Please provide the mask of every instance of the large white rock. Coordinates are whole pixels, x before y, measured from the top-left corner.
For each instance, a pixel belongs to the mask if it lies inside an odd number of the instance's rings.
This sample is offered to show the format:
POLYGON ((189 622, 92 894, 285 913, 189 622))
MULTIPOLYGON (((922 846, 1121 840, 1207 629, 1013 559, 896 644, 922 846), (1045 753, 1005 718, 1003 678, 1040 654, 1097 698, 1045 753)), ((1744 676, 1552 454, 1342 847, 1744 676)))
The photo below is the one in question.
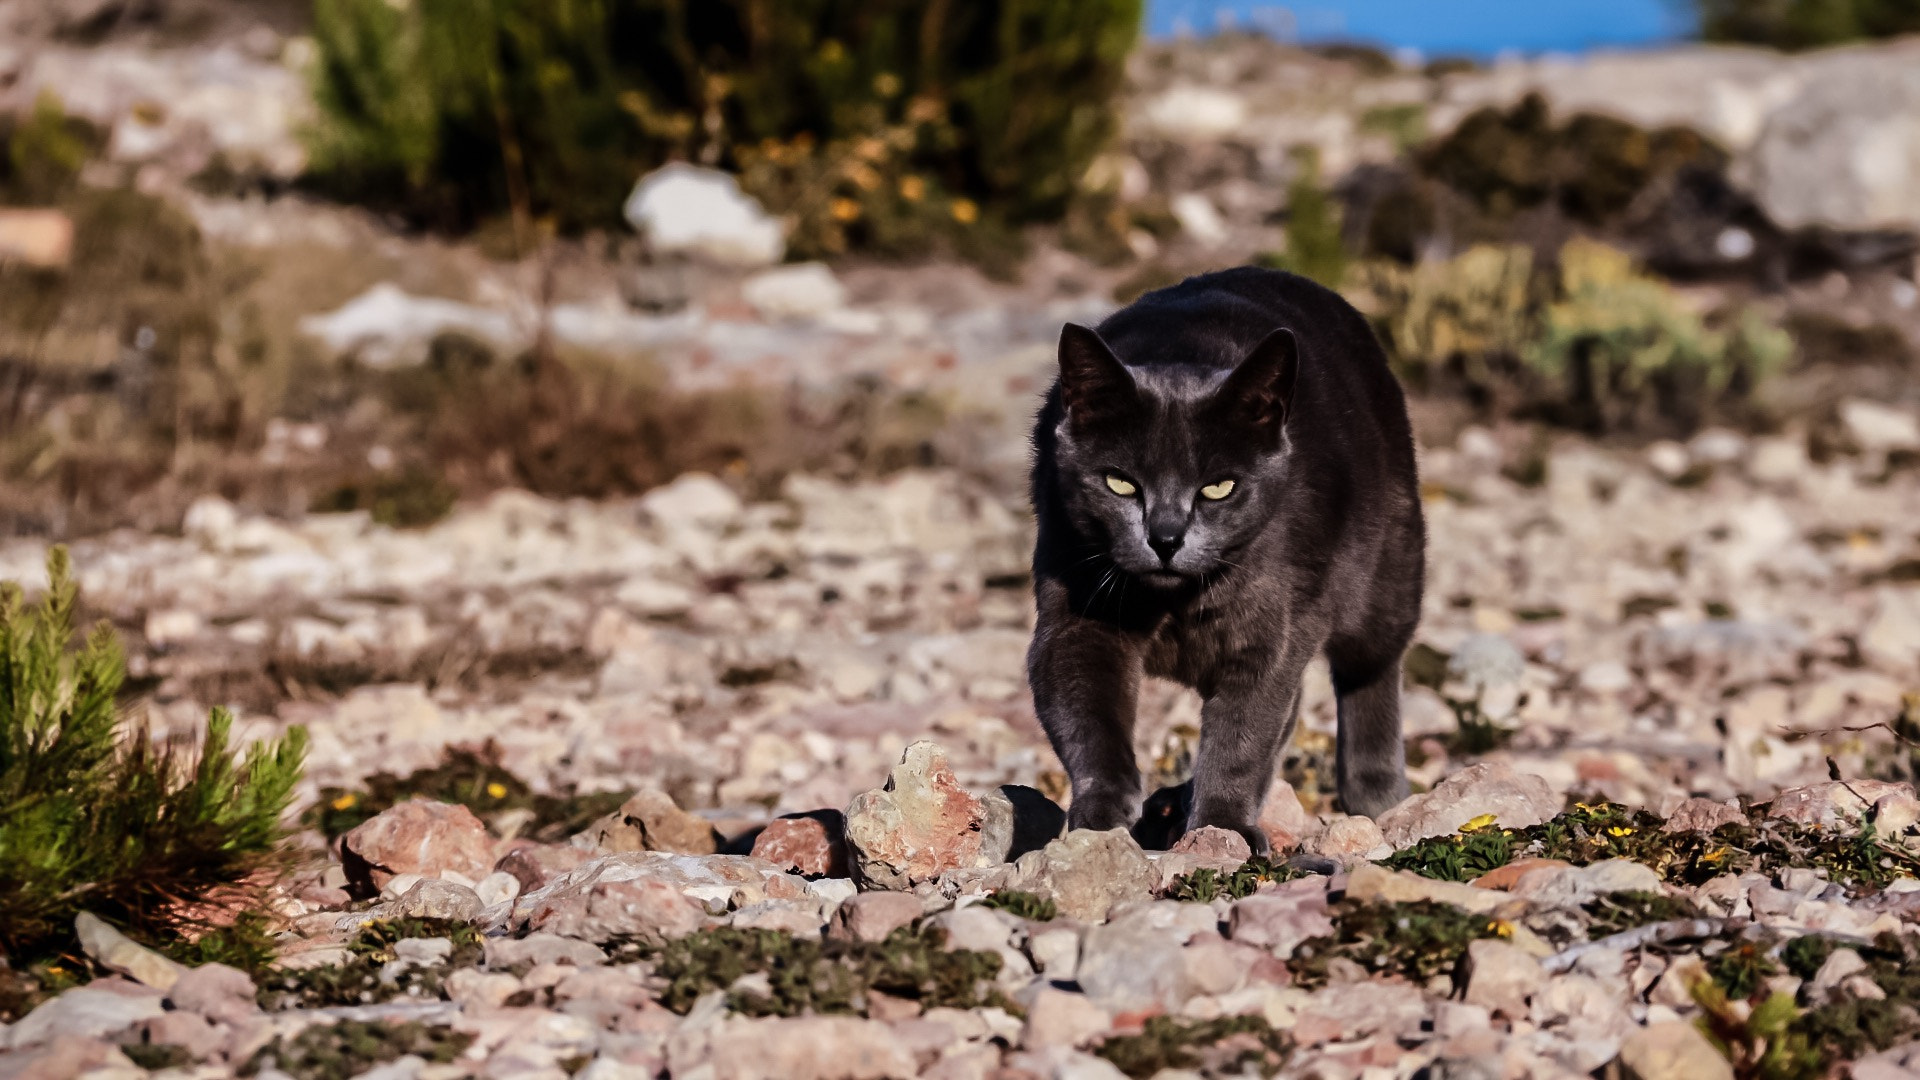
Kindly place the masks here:
POLYGON ((1238 133, 1247 123, 1247 104, 1241 97, 1229 91, 1213 87, 1180 84, 1171 88, 1147 102, 1142 111, 1142 120, 1154 133, 1173 138, 1204 140, 1218 139, 1238 133))
POLYGON ((816 318, 842 309, 846 305, 847 293, 845 287, 825 264, 816 262, 771 268, 755 273, 742 284, 742 296, 764 319, 775 320, 816 318))
POLYGON ((654 252, 664 254, 692 254, 737 266, 766 266, 779 262, 785 251, 784 226, 741 190, 736 179, 727 173, 674 162, 640 179, 623 208, 626 220, 645 237, 654 252))
POLYGON ((1847 229, 1920 228, 1920 47, 1861 53, 1854 62, 1823 64, 1796 98, 1771 114, 1753 153, 1752 184, 1759 202, 1774 220, 1788 227, 1823 225, 1847 229))

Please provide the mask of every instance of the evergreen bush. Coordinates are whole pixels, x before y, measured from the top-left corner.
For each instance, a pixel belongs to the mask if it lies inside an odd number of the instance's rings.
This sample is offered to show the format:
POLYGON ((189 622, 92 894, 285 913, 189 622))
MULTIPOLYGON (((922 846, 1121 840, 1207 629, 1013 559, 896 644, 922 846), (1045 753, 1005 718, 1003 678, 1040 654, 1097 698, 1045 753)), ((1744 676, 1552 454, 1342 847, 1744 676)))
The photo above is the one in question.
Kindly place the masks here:
POLYGON ((48 557, 49 590, 37 605, 27 605, 17 583, 0 583, 0 956, 29 960, 71 944, 73 916, 84 908, 150 938, 166 937, 191 923, 190 905, 204 903, 268 865, 281 836, 280 820, 300 776, 307 739, 299 727, 237 755, 229 745, 232 717, 214 709, 197 757, 154 745, 141 730, 120 736, 116 697, 125 676, 124 658, 109 627, 98 626, 75 649, 73 619, 76 591, 65 550, 55 547, 48 557))
POLYGON ((1789 50, 1807 49, 1857 40, 1920 33, 1920 0, 1696 0, 1702 37, 1707 40, 1751 43, 1789 50))
POLYGON ((341 196, 384 202, 440 225, 460 226, 504 210, 550 217, 563 227, 610 226, 636 177, 671 159, 739 170, 747 190, 794 220, 794 252, 805 256, 858 245, 909 251, 932 237, 956 237, 1063 214, 1116 125, 1114 102, 1142 15, 1142 0, 701 0, 315 0, 316 94, 323 118, 310 134, 315 175, 341 196))

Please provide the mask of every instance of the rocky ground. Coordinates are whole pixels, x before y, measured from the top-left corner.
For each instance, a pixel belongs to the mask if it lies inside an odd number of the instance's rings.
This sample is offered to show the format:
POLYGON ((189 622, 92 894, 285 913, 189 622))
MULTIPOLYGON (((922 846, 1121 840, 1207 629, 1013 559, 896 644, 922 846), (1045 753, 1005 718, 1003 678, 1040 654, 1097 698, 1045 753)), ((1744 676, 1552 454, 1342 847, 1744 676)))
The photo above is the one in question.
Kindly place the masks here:
MULTIPOLYGON (((1904 181, 1827 145, 1912 126, 1895 87, 1912 85, 1911 43, 1792 60, 1724 49, 1411 72, 1241 40, 1142 50, 1129 93, 1126 153, 1109 162, 1126 197, 1165 202, 1160 230, 1135 230, 1131 263, 1104 266, 1040 238, 1015 282, 955 266, 793 265, 742 273, 622 256, 618 237, 565 246, 547 267, 507 263, 282 190, 302 167, 299 27, 239 20, 217 49, 127 35, 93 46, 0 36, 0 108, 18 108, 48 87, 112 133, 101 182, 129 180, 187 210, 216 255, 258 267, 260 318, 329 365, 404 369, 449 330, 513 352, 542 329, 562 346, 655 364, 674 389, 889 386, 939 401, 938 467, 858 481, 801 471, 758 500, 740 476, 688 474, 639 498, 588 502, 500 490, 423 529, 390 529, 364 512, 264 515, 215 497, 73 545, 86 606, 127 640, 135 699, 158 739, 199 732, 211 705, 233 705, 244 737, 311 732, 296 863, 267 915, 277 958, 183 968, 84 918, 79 930, 97 977, 0 1026, 0 1077, 207 1076, 867 1078, 1383 1076, 1894 1077, 1920 1072, 1920 918, 1919 707, 1909 697, 1920 661, 1920 428, 1905 365, 1860 363, 1767 436, 1712 429, 1688 441, 1629 446, 1465 422, 1459 405, 1416 400, 1431 539, 1425 617, 1409 664, 1404 713, 1416 796, 1377 821, 1337 814, 1330 792, 1333 698, 1324 666, 1309 670, 1302 725, 1268 800, 1269 860, 1236 839, 1061 834, 1066 782, 1035 722, 1022 674, 1032 617, 1023 440, 1062 320, 1094 320, 1130 289, 1277 248, 1297 148, 1315 147, 1328 180, 1392 161, 1472 108, 1542 89, 1561 111, 1604 106, 1648 125, 1683 121, 1715 136, 1773 220, 1867 232, 1897 225, 1904 181), (1872 99, 1859 124, 1819 122, 1831 103, 1872 99), (248 179, 233 190, 200 182, 214 162, 248 179)), ((1911 261, 1785 283, 1765 300, 1907 345, 1920 331, 1911 261)), ((1184 779, 1200 713, 1193 694, 1155 682, 1141 695, 1140 763, 1159 786, 1184 779)), ((273 420, 249 470, 291 469, 324 450, 388 469, 396 454, 342 422, 273 420)), ((43 541, 0 539, 0 580, 42 582, 43 541)), ((1690 286, 1702 296, 1751 287, 1736 275, 1690 286)))
MULTIPOLYGON (((1778 1017, 1748 1003, 1775 989, 1820 1023, 1882 1024, 1845 1046, 1857 1057, 1914 1029, 1901 940, 1919 851, 1904 698, 1920 649, 1914 416, 1856 401, 1834 431, 1752 439, 1724 431, 1628 453, 1477 428, 1424 456, 1432 572, 1405 708, 1418 795, 1377 822, 1332 813, 1326 786, 1333 704, 1324 671, 1310 674, 1303 726, 1267 813, 1277 862, 1256 861, 1224 834, 1149 853, 1123 834, 1060 833, 1063 779, 1034 722, 1021 677, 1031 600, 1022 568, 1028 529, 1013 493, 938 470, 855 484, 794 477, 776 502, 744 503, 715 478, 693 475, 627 504, 562 504, 507 492, 423 531, 393 531, 351 514, 272 522, 205 499, 175 537, 120 533, 76 546, 87 602, 126 628, 157 726, 191 730, 212 702, 242 702, 242 727, 262 736, 299 722, 312 732, 310 859, 278 900, 280 966, 255 978, 212 966, 187 973, 96 930, 97 963, 127 973, 60 994, 5 1030, 10 1075, 51 1076, 172 1064, 213 1074, 275 1066, 295 1076, 522 1074, 862 1077, 1285 1069, 1315 1076, 1586 1074, 1614 1060, 1643 1077, 1731 1068, 1687 1020, 1706 1016, 1737 1059, 1790 1043, 1778 1017), (431 785, 451 749, 475 748, 483 788, 365 814, 431 785)), ((1156 685, 1143 697, 1142 764, 1164 784, 1178 781, 1198 712, 1191 694, 1156 685)), ((0 577, 34 581, 43 547, 17 541, 0 550, 0 577)), ((1899 1075, 1899 1051, 1853 1067, 1858 1076, 1899 1075)))

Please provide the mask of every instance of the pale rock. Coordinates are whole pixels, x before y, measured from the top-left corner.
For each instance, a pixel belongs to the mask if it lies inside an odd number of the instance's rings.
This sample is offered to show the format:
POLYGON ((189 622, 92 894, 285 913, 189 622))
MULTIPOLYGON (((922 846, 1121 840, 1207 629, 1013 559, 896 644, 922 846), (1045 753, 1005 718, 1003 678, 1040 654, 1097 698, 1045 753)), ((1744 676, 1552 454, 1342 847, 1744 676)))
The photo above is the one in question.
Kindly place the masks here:
POLYGON ((1028 941, 1027 949, 1033 961, 1049 980, 1061 982, 1074 980, 1080 950, 1081 934, 1077 930, 1062 927, 1033 933, 1028 941))
POLYGON ((1460 883, 1434 880, 1406 871, 1395 871, 1371 862, 1355 867, 1348 878, 1346 895, 1349 900, 1397 903, 1426 900, 1449 904, 1475 913, 1489 914, 1514 900, 1512 894, 1460 883))
POLYGON ((1323 830, 1302 842, 1300 849, 1303 853, 1321 856, 1332 859, 1344 866, 1363 860, 1382 856, 1387 853, 1388 841, 1379 824, 1367 817, 1351 815, 1334 815, 1327 821, 1323 830))
POLYGON ((167 992, 167 1000, 175 1009, 198 1013, 217 1023, 236 1025, 260 1013, 254 981, 244 972, 221 963, 209 963, 185 970, 167 992))
POLYGON ((1920 449, 1920 419, 1908 410, 1865 399, 1848 399, 1839 406, 1840 419, 1848 434, 1861 449, 1869 452, 1920 449))
POLYGON ((650 173, 639 181, 625 204, 624 215, 629 224, 645 237, 650 248, 657 254, 690 254, 736 266, 767 266, 779 262, 785 252, 785 230, 781 223, 741 190, 732 174, 676 162, 650 173))
POLYGON ((1152 864, 1126 829, 1104 830, 1073 830, 1042 848, 1019 857, 1010 879, 1011 887, 1052 899, 1063 916, 1090 922, 1104 920, 1117 905, 1149 897, 1157 880, 1152 864))
POLYGON ((349 831, 340 841, 342 861, 353 889, 364 895, 376 893, 395 875, 406 873, 436 876, 449 871, 476 882, 492 871, 494 841, 481 821, 465 806, 416 799, 391 807, 349 831))
POLYGON ((448 997, 465 1009, 483 1009, 500 1007, 522 988, 520 981, 511 974, 487 972, 472 968, 461 968, 450 973, 444 982, 448 997))
POLYGON ((522 891, 521 881, 509 871, 496 869, 476 884, 474 890, 484 908, 512 902, 522 891))
POLYGON ((1209 906, 1163 901, 1134 906, 1107 923, 1089 928, 1083 941, 1075 977, 1090 1000, 1118 1014, 1157 1007, 1171 1013, 1199 990, 1187 959, 1185 944, 1192 937, 1215 934, 1217 918, 1209 906))
POLYGON ((664 528, 691 525, 706 529, 719 529, 735 521, 743 512, 743 503, 731 488, 710 474, 699 472, 687 472, 665 485, 653 489, 640 498, 638 506, 644 518, 664 528))
POLYGON ((545 932, 533 932, 522 938, 487 938, 484 944, 486 967, 501 969, 517 966, 560 965, 589 966, 603 963, 607 957, 598 947, 590 943, 545 932))
POLYGON ((1859 637, 1860 650, 1867 660, 1883 670, 1902 677, 1911 677, 1920 667, 1920 590, 1900 588, 1882 588, 1875 591, 1875 612, 1859 637))
POLYGON ((920 899, 912 894, 887 891, 875 891, 858 894, 842 902, 835 911, 829 925, 828 936, 841 940, 868 942, 881 942, 895 930, 912 924, 922 916, 924 908, 920 899))
POLYGON ((1263 890, 1234 903, 1227 916, 1228 935, 1234 940, 1264 948, 1284 959, 1290 956, 1301 943, 1311 938, 1331 935, 1334 931, 1324 881, 1308 880, 1284 883, 1270 891, 1263 890))
POLYGON ((1797 97, 1771 114, 1750 158, 1753 192, 1769 218, 1790 229, 1821 225, 1843 230, 1914 229, 1920 226, 1920 99, 1920 52, 1911 49, 1816 67, 1797 97))
POLYGON ((712 1039, 709 1063, 715 1080, 910 1080, 919 1073, 916 1061, 884 1022, 835 1015, 802 1017, 726 1021, 712 1039))
POLYGON ((576 846, 598 853, 655 851, 694 855, 713 854, 718 848, 718 838, 711 824, 701 817, 683 810, 668 795, 656 789, 642 789, 630 798, 616 811, 597 822, 573 840, 576 846))
POLYGON ((1785 484, 1800 480, 1807 475, 1811 467, 1804 439, 1776 438, 1762 438, 1755 441, 1751 455, 1746 463, 1746 471, 1755 481, 1765 484, 1785 484))
POLYGON ((196 1012, 170 1011, 159 1016, 142 1022, 136 1026, 137 1038, 129 1041, 157 1045, 179 1046, 193 1060, 203 1060, 217 1056, 227 1043, 229 1032, 196 1012))
POLYGON ((1636 1029, 1629 1034, 1621 1045, 1619 1053, 1621 1067, 1626 1074, 1636 1080, 1732 1080, 1734 1073, 1731 1064, 1694 1025, 1686 1022, 1667 1022, 1636 1029))
POLYGON ((1229 237, 1229 230, 1226 222, 1210 199, 1198 192, 1185 192, 1174 197, 1170 204, 1171 212, 1185 233, 1198 243, 1206 247, 1217 247, 1229 237))
POLYGON ((1516 881, 1512 888, 1513 894, 1540 905, 1568 908, 1579 907, 1607 894, 1619 892, 1661 893, 1663 889, 1661 876, 1649 866, 1630 860, 1612 859, 1588 865, 1528 874, 1516 881))
POLYGON ((1448 679, 1461 683, 1470 691, 1479 693, 1518 683, 1525 676, 1526 660, 1519 650, 1507 637, 1497 634, 1477 633, 1468 636, 1458 644, 1448 658, 1447 669, 1448 679))
POLYGON ((525 924, 533 929, 597 942, 625 935, 658 942, 684 936, 706 926, 709 920, 706 906, 674 884, 658 880, 636 879, 585 883, 568 894, 547 898, 533 908, 525 924))
POLYGON ((1911 784, 1859 779, 1846 781, 1830 781, 1785 790, 1776 795, 1768 805, 1767 813, 1769 817, 1830 830, 1856 830, 1870 808, 1880 800, 1892 798, 1896 802, 1915 798, 1911 784))
POLYGON ((924 739, 908 746, 883 788, 856 794, 847 812, 846 838, 851 859, 860 877, 874 887, 899 890, 936 879, 947 870, 995 866, 1006 853, 986 850, 982 839, 988 813, 981 800, 961 787, 943 749, 924 739))
POLYGON ((818 938, 827 922, 818 905, 811 902, 787 901, 764 901, 737 910, 727 919, 728 925, 738 928, 781 931, 797 937, 818 938))
POLYGON ((75 932, 84 951, 100 966, 127 976, 144 985, 163 992, 170 990, 187 969, 182 965, 136 943, 103 920, 87 912, 80 912, 75 919, 75 932))
POLYGON ((11 1027, 7 1034, 9 1048, 16 1051, 61 1037, 101 1037, 110 1036, 164 1013, 161 996, 157 994, 133 995, 86 987, 72 988, 43 1002, 11 1027))
POLYGON ((1602 695, 1621 694, 1634 686, 1634 678, 1629 668, 1619 660, 1600 660, 1588 665, 1581 670, 1578 677, 1580 688, 1590 693, 1602 695))
POLYGON ((485 906, 474 889, 449 881, 427 878, 415 882, 391 907, 393 916, 474 922, 478 920, 485 906))
POLYGON ((1276 777, 1271 783, 1262 808, 1258 824, 1267 837, 1272 852, 1283 853, 1296 849, 1302 840, 1318 829, 1319 823, 1308 814, 1294 789, 1286 780, 1276 777))
POLYGON ((1247 104, 1243 98, 1227 90, 1204 85, 1182 84, 1168 89, 1146 103, 1140 114, 1148 127, 1156 133, 1168 137, 1201 141, 1214 141, 1238 134, 1247 122, 1247 104))
POLYGON ((1841 985, 1849 979, 1867 970, 1868 966, 1857 950, 1850 948, 1836 948, 1825 960, 1812 979, 1809 989, 1817 993, 1826 993, 1841 985))
POLYGON ((1512 1020, 1529 1017, 1529 1001, 1544 983, 1546 976, 1538 960, 1513 944, 1495 939, 1483 939, 1470 943, 1466 959, 1467 978, 1464 1001, 1504 1014, 1512 1020))
POLYGON ((825 263, 809 262, 766 269, 752 274, 741 285, 741 295, 762 317, 771 321, 818 318, 846 306, 847 290, 825 263))
POLYGON ((1669 813, 1662 830, 1666 832, 1697 832, 1710 833, 1725 824, 1743 824, 1748 820, 1736 805, 1691 796, 1669 813))
POLYGON ((64 270, 71 261, 74 244, 74 221, 62 210, 0 207, 0 267, 11 263, 38 270, 64 270))
POLYGON ((1669 480, 1674 480, 1686 473, 1692 463, 1685 446, 1670 440, 1660 440, 1649 446, 1646 451, 1647 462, 1654 472, 1669 480))
POLYGON ((1378 822, 1387 843, 1398 851, 1425 837, 1451 834, 1468 822, 1490 814, 1500 828, 1527 828, 1553 818, 1562 803, 1545 780, 1535 775, 1518 772, 1503 762, 1482 762, 1446 778, 1427 793, 1414 795, 1380 816, 1378 822))
POLYGON ((1030 1049, 1046 1046, 1084 1046, 1106 1032, 1112 1025, 1112 1015, 1082 994, 1043 987, 1027 1006, 1027 1016, 1021 1039, 1021 1045, 1030 1049))

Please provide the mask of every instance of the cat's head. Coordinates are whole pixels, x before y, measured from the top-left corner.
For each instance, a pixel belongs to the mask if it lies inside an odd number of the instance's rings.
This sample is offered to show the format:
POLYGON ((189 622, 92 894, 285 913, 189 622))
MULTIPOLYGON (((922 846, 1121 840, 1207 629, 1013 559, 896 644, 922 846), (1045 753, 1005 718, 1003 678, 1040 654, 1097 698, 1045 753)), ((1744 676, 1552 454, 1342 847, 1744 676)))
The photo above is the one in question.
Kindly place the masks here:
POLYGON ((1288 446, 1286 428, 1297 368, 1297 342, 1290 331, 1277 329, 1244 354, 1229 371, 1182 364, 1128 367, 1096 331, 1069 323, 1063 331, 1059 352, 1061 400, 1066 410, 1058 428, 1055 458, 1066 508, 1084 534, 1105 540, 1105 553, 1122 570, 1154 586, 1172 588, 1213 575, 1237 561, 1233 554, 1269 522, 1288 446))

